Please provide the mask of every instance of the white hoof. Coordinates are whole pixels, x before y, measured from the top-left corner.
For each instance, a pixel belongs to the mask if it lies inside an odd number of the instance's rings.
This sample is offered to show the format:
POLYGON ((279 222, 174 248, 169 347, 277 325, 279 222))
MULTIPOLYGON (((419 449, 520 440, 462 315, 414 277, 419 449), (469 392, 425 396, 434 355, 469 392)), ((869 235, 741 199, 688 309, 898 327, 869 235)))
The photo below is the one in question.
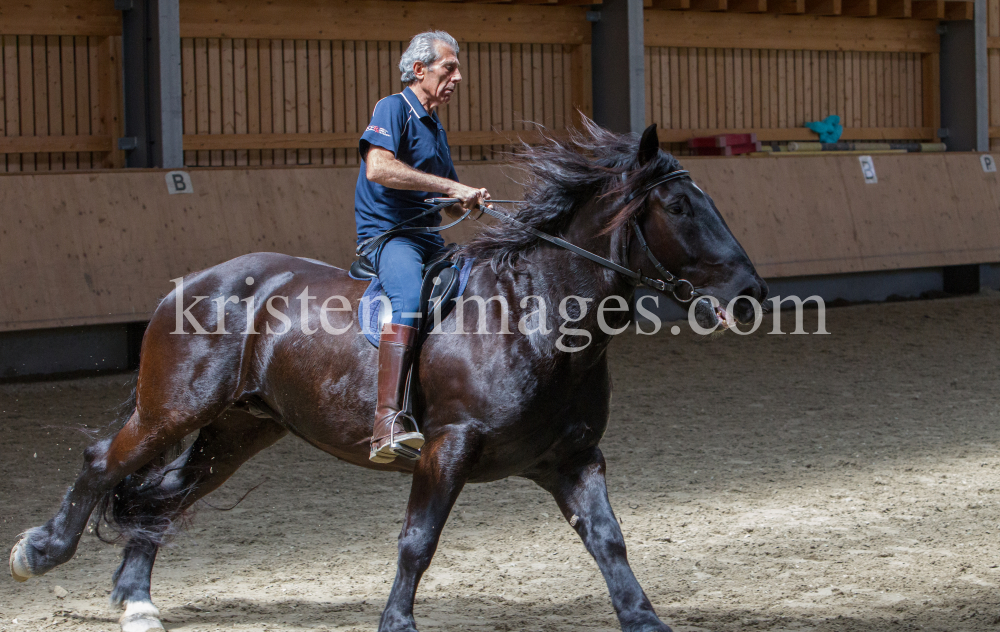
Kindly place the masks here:
POLYGON ((25 544, 25 539, 21 538, 11 549, 9 560, 9 567, 12 578, 18 582, 26 582, 33 574, 28 567, 26 557, 24 550, 25 544))
POLYGON ((159 619, 160 614, 157 608, 149 601, 142 602, 126 602, 126 609, 120 619, 120 623, 122 632, 146 632, 150 630, 162 630, 164 629, 159 619))

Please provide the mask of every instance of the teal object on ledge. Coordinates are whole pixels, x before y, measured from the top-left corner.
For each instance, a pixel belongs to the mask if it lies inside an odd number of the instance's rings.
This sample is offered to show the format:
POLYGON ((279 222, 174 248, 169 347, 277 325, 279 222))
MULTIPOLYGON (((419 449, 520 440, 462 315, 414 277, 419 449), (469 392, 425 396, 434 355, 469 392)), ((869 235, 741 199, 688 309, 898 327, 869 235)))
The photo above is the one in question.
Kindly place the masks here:
POLYGON ((843 133, 843 127, 840 122, 840 117, 836 115, 831 115, 821 121, 813 122, 806 122, 805 126, 818 134, 822 143, 834 143, 838 142, 843 133))

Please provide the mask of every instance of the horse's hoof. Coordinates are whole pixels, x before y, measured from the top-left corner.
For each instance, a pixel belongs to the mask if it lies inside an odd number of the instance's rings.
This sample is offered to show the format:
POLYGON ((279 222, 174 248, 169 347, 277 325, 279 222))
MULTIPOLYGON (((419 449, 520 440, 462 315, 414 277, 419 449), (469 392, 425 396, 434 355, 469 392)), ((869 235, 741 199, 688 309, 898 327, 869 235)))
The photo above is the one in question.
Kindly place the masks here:
POLYGON ((11 549, 9 560, 9 567, 12 578, 17 582, 25 582, 33 575, 28 566, 26 556, 24 549, 25 545, 25 538, 21 538, 11 549))
POLYGON ((160 614, 157 608, 150 602, 147 601, 143 602, 127 602, 125 611, 120 619, 120 623, 122 632, 146 632, 150 630, 163 630, 164 628, 159 619, 160 614))

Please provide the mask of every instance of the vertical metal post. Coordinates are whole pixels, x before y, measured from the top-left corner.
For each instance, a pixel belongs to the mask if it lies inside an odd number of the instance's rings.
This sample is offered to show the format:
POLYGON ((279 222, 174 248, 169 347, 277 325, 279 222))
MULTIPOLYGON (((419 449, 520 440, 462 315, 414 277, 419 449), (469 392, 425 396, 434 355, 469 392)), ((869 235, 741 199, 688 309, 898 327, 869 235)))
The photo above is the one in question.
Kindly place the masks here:
POLYGON ((594 118, 597 123, 615 132, 642 132, 646 126, 645 115, 644 28, 642 0, 605 0, 599 11, 591 12, 595 19, 592 29, 592 63, 594 118))
POLYGON ((126 167, 158 167, 175 168, 183 166, 182 135, 183 118, 180 67, 179 0, 116 0, 116 8, 123 10, 123 77, 125 137, 119 140, 119 148, 126 150, 126 167))
POLYGON ((989 117, 986 0, 975 0, 973 21, 942 21, 940 64, 941 124, 947 131, 946 143, 949 151, 989 151, 989 117))

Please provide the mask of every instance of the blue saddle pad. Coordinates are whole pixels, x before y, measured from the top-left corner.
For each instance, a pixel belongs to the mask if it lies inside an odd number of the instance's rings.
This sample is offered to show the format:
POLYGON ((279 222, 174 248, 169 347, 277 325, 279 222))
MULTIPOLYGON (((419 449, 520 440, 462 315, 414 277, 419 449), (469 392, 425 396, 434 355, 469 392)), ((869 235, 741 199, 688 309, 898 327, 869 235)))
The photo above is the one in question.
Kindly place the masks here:
MULTIPOLYGON (((384 295, 380 281, 377 277, 373 276, 359 303, 357 315, 359 326, 367 339, 373 346, 379 347, 381 308, 383 304, 388 304, 387 300, 380 300, 379 297, 384 295)), ((463 295, 469 279, 473 265, 475 259, 467 258, 459 274, 459 283, 456 298, 463 295)), ((383 319, 388 322, 390 315, 386 314, 383 319)))

